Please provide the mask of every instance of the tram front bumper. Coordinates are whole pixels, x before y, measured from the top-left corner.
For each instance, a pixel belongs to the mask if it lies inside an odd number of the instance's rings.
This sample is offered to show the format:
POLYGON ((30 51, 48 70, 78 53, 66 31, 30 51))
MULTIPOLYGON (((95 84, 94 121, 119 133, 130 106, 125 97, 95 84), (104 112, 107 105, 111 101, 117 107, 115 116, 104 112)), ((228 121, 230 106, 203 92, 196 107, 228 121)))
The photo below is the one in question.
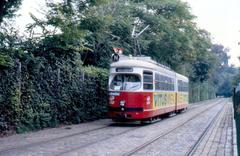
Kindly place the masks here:
POLYGON ((109 111, 108 116, 110 117, 108 118, 115 119, 119 119, 134 120, 139 120, 145 118, 144 116, 144 112, 142 110, 144 109, 142 109, 139 111, 128 111, 130 110, 125 108, 123 112, 121 109, 121 107, 119 111, 109 111))

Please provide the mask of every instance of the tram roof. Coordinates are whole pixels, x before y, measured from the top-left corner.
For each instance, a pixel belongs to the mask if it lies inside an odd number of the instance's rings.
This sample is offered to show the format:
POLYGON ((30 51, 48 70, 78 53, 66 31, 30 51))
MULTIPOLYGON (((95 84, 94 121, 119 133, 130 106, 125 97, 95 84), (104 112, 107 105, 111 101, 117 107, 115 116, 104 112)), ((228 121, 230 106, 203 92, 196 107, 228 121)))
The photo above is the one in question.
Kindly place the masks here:
POLYGON ((173 71, 170 68, 158 63, 154 61, 149 57, 133 57, 121 56, 119 60, 120 61, 114 62, 111 64, 111 67, 138 67, 147 68, 155 70, 158 68, 162 68, 166 69, 170 71, 173 71))
POLYGON ((176 75, 177 79, 187 81, 188 82, 189 81, 187 77, 178 73, 176 73, 176 75))
POLYGON ((111 67, 136 67, 145 68, 153 70, 155 70, 159 71, 159 70, 174 74, 176 73, 177 77, 180 79, 187 80, 188 78, 182 75, 177 73, 170 68, 161 64, 160 64, 153 60, 149 57, 129 57, 122 55, 119 60, 120 61, 114 62, 111 65, 111 67))

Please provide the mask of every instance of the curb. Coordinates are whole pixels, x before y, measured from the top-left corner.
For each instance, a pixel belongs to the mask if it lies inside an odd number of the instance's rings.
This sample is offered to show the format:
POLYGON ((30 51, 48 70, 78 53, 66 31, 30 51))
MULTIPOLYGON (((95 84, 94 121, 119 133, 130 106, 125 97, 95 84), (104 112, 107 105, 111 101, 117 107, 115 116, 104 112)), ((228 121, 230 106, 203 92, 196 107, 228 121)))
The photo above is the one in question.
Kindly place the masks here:
POLYGON ((232 117, 233 123, 232 121, 233 126, 232 124, 233 131, 232 135, 233 139, 233 146, 232 144, 233 148, 233 156, 238 156, 237 142, 236 127, 236 122, 234 118, 235 117, 232 117))

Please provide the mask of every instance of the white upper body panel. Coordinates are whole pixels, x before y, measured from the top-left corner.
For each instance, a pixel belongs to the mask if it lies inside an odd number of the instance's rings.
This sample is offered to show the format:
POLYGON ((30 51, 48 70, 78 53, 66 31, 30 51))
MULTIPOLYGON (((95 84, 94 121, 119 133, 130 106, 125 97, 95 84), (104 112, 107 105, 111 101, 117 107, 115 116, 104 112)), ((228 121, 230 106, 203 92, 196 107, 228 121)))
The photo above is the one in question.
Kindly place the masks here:
MULTIPOLYGON (((188 83, 188 81, 189 81, 187 77, 177 73, 168 67, 167 67, 152 60, 151 59, 150 57, 129 57, 122 55, 121 55, 119 60, 120 61, 114 62, 111 64, 109 81, 109 85, 113 78, 116 74, 127 73, 137 74, 142 77, 144 69, 145 70, 149 70, 153 72, 154 74, 155 75, 156 73, 173 78, 175 83, 174 84, 175 91, 177 91, 177 81, 180 80, 181 80, 188 83), (118 68, 132 68, 132 71, 128 72, 120 72, 115 70, 118 68)), ((153 81, 155 81, 155 76, 153 77, 153 81)), ((143 88, 140 89, 143 90, 143 88)))
MULTIPOLYGON (((120 57, 120 60, 111 64, 111 68, 126 67, 130 67, 135 68, 133 67, 148 69, 153 71, 157 71, 167 75, 168 76, 174 76, 175 72, 170 69, 170 68, 156 62, 150 59, 150 57, 128 57, 124 56, 126 57, 120 57)), ((112 71, 110 72, 115 72, 113 71, 112 71)))

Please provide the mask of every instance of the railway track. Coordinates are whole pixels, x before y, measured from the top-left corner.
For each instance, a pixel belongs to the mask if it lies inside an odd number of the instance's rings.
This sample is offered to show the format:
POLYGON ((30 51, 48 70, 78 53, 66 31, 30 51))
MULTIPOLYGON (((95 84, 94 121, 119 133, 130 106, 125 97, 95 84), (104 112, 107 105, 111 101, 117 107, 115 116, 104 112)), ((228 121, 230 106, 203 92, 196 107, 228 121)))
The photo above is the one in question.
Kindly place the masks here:
POLYGON ((81 132, 74 133, 69 135, 67 135, 60 137, 55 138, 48 140, 41 141, 28 144, 21 145, 8 148, 9 149, 5 149, 0 151, 0 155, 9 151, 19 149, 23 149, 31 147, 37 146, 48 143, 60 140, 67 138, 72 137, 79 135, 90 133, 95 131, 105 129, 109 127, 109 125, 104 126, 100 127, 85 131, 81 132))
MULTIPOLYGON (((64 140, 69 140, 67 139, 77 137, 80 135, 90 135, 95 132, 97 131, 108 130, 115 126, 111 125, 113 124, 110 124, 103 126, 92 129, 85 131, 74 133, 51 139, 37 142, 34 142, 30 144, 26 144, 8 148, 0 151, 0 155, 6 155, 8 152, 13 151, 19 151, 33 148, 43 146, 47 144, 53 144, 58 141, 60 142, 64 142, 64 140)), ((127 129, 119 133, 115 133, 112 135, 104 137, 100 139, 95 140, 91 140, 90 142, 73 147, 66 148, 62 151, 57 151, 55 155, 57 156, 66 154, 66 153, 83 148, 87 147, 94 144, 100 143, 100 142, 108 140, 116 136, 118 136, 140 128, 145 127, 146 126, 137 126, 129 128, 129 126, 128 125, 127 129)), ((193 106, 195 107, 190 108, 190 110, 193 110, 202 106, 202 104, 204 104, 204 106, 209 105, 209 106, 204 109, 205 110, 199 113, 189 120, 179 125, 173 129, 161 135, 157 138, 151 140, 140 147, 139 147, 133 151, 131 151, 124 155, 131 155, 133 154, 145 146, 147 146, 147 144, 151 144, 151 142, 153 142, 166 135, 169 134, 179 127, 180 127, 186 123, 194 118, 195 118, 200 114, 214 107, 215 105, 216 104, 221 102, 219 99, 218 101, 211 102, 213 101, 208 101, 208 103, 204 103, 200 104, 193 106)), ((116 126, 119 127, 121 127, 121 125, 116 126)), ((164 119, 167 120, 169 119, 164 119)), ((150 124, 153 125, 155 124, 150 124)))
MULTIPOLYGON (((73 137, 78 135, 87 134, 98 130, 102 130, 107 128, 112 125, 115 125, 113 124, 109 124, 104 126, 99 127, 84 131, 80 132, 73 133, 68 135, 60 136, 62 137, 57 137, 52 139, 41 141, 31 143, 22 145, 14 146, 11 147, 3 150, 0 150, 0 154, 9 151, 13 150, 20 149, 28 147, 39 146, 37 145, 45 144, 47 143, 56 141, 70 137, 73 137)), ((207 102, 207 103, 200 102, 193 105, 190 109, 192 110, 197 108, 203 105, 204 103, 204 105, 209 104, 211 104, 212 101, 210 100, 208 101, 207 102)))
MULTIPOLYGON (((216 107, 216 105, 212 105, 214 106, 211 106, 196 114, 196 115, 182 123, 173 128, 168 131, 167 131, 148 141, 134 149, 122 155, 125 156, 131 156, 142 150, 148 146, 152 144, 161 138, 165 137, 166 136, 183 126, 190 121, 194 120, 196 118, 201 114, 208 111, 208 110, 214 108, 212 107, 216 107)), ((205 136, 204 135, 207 131, 208 129, 217 118, 221 111, 221 108, 220 110, 216 115, 207 127, 203 135, 202 137, 201 135, 201 138, 205 136)), ((194 151, 197 146, 198 142, 202 141, 200 140, 199 139, 196 143, 186 155, 191 155, 193 151, 194 151)), ((223 101, 218 101, 217 104, 221 103, 223 101)))
MULTIPOLYGON (((0 155, 6 155, 7 153, 8 152, 14 150, 26 150, 28 147, 28 149, 32 147, 37 147, 50 143, 58 141, 62 141, 71 137, 75 137, 76 136, 85 134, 86 135, 91 135, 91 133, 96 131, 105 129, 110 128, 112 127, 108 125, 108 126, 101 127, 87 131, 76 133, 74 134, 61 137, 49 140, 43 141, 38 142, 21 146, 15 147, 5 150, 0 151, 0 155)), ((96 144, 102 141, 107 140, 115 136, 121 135, 133 130, 140 128, 141 127, 131 127, 133 128, 128 128, 128 129, 110 136, 103 138, 104 139, 93 140, 90 142, 86 144, 81 145, 74 148, 71 148, 62 152, 56 152, 58 153, 53 156, 59 156, 66 153, 70 152, 70 151, 83 148, 93 144, 96 144)))
POLYGON ((131 131, 139 128, 138 126, 137 128, 133 128, 117 134, 112 136, 107 137, 96 141, 94 141, 90 143, 79 146, 76 147, 65 151, 60 153, 58 153, 55 155, 53 156, 61 156, 75 150, 80 150, 78 149, 84 148, 91 145, 99 143, 103 141, 109 140, 110 139, 115 136, 124 134, 131 131))
MULTIPOLYGON (((187 152, 185 155, 186 156, 190 156, 194 155, 199 146, 202 142, 202 141, 206 136, 210 130, 214 127, 215 129, 217 126, 217 124, 214 125, 214 123, 216 123, 218 119, 220 121, 221 120, 220 116, 226 113, 226 112, 227 111, 223 112, 220 110, 214 117, 212 120, 205 129, 202 133, 198 140, 197 140, 187 152)), ((216 134, 215 132, 214 139, 216 138, 216 134)), ((211 134, 211 136, 213 132, 212 130, 211 134)), ((210 138, 206 139, 209 140, 209 139, 210 138)), ((225 107, 227 107, 226 105, 225 107)), ((206 147, 206 144, 205 145, 206 147)), ((212 144, 211 145, 212 147, 212 144)))
POLYGON ((230 114, 231 114, 231 106, 229 105, 224 106, 228 108, 223 112, 223 111, 215 117, 212 121, 206 128, 202 133, 200 137, 199 138, 188 151, 185 155, 187 156, 191 156, 210 155, 232 155, 233 153, 233 151, 231 150, 227 152, 225 151, 227 142, 223 140, 227 138, 227 135, 226 130, 224 134, 224 128, 228 127, 229 122, 230 123, 232 124, 232 116, 227 115, 230 114), (224 145, 220 143, 224 141, 224 145))
MULTIPOLYGON (((73 149, 71 149, 67 151, 65 151, 61 153, 59 153, 56 155, 54 156, 62 156, 66 154, 75 150, 79 150, 88 146, 99 143, 99 142, 106 141, 110 139, 115 136, 110 136, 112 137, 108 137, 97 141, 91 144, 90 142, 90 144, 86 144, 82 146, 79 146, 73 149)), ((213 103, 207 103, 211 105, 205 109, 203 109, 205 110, 200 112, 191 119, 183 123, 177 127, 176 127, 173 129, 169 131, 165 134, 161 135, 161 137, 162 137, 170 133, 175 130, 179 127, 183 125, 189 121, 190 121, 194 118, 195 118, 200 114, 208 110, 209 109, 213 108, 215 105, 216 104, 221 103, 219 102, 223 102, 219 100, 213 103)), ((126 156, 131 155, 138 151, 138 149, 145 148, 142 146, 144 146, 150 143, 150 144, 159 138, 155 138, 155 139, 150 141, 138 148, 133 151, 131 151, 128 153, 123 155, 126 156)), ((117 135, 116 136, 127 133, 128 132, 138 129, 142 128, 143 127, 138 127, 133 129, 132 129, 117 135)), ((202 105, 200 104, 192 109, 190 110, 195 109, 202 105)), ((152 125, 157 123, 153 123, 150 125, 152 125)))

